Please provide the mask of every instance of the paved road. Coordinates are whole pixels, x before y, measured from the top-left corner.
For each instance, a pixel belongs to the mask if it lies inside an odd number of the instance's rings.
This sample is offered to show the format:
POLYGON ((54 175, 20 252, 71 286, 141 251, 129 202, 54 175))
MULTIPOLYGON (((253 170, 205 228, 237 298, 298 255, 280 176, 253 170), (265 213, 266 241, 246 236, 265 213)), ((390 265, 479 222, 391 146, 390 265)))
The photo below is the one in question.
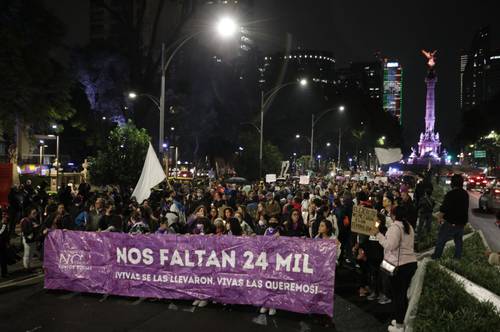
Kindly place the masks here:
POLYGON ((469 197, 470 201, 469 204, 470 208, 469 213, 469 220, 472 225, 475 229, 481 229, 490 247, 494 251, 500 251, 500 229, 495 223, 496 219, 494 215, 490 213, 490 214, 479 211, 478 206, 478 201, 480 194, 474 191, 469 191, 469 197))
POLYGON ((392 305, 379 305, 357 296, 357 274, 351 271, 340 268, 337 270, 335 308, 335 329, 324 327, 320 318, 312 316, 280 311, 273 317, 258 314, 258 308, 247 306, 225 306, 213 304, 201 309, 192 307, 190 301, 144 300, 133 298, 55 291, 44 290, 41 278, 28 285, 24 284, 7 291, 0 290, 0 331, 117 331, 194 331, 215 330, 219 332, 230 331, 293 331, 302 332, 325 331, 387 331, 387 325, 392 316, 392 305))

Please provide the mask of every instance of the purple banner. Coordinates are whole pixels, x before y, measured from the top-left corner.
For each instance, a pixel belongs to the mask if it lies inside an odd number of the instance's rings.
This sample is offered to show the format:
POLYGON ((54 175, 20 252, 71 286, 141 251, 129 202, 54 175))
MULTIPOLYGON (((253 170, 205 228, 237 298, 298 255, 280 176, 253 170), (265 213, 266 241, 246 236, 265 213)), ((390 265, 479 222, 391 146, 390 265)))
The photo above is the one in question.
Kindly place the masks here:
POLYGON ((45 241, 45 288, 129 296, 174 299, 210 299, 221 303, 254 305, 305 313, 315 313, 333 316, 334 281, 336 254, 335 242, 331 240, 318 240, 284 237, 253 237, 178 235, 132 235, 121 233, 99 233, 56 230, 50 232, 45 241))

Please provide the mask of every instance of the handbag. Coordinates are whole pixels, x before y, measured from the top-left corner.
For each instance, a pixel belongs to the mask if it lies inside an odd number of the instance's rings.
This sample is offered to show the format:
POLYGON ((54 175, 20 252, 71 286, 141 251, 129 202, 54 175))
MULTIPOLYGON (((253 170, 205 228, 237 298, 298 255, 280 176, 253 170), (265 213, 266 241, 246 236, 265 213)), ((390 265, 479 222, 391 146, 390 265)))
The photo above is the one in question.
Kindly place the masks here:
POLYGON ((401 238, 399 243, 398 256, 398 261, 397 265, 395 265, 385 259, 384 258, 382 262, 380 265, 380 270, 387 275, 391 277, 392 277, 397 274, 399 263, 401 247, 402 240, 403 238, 403 234, 401 234, 401 238))

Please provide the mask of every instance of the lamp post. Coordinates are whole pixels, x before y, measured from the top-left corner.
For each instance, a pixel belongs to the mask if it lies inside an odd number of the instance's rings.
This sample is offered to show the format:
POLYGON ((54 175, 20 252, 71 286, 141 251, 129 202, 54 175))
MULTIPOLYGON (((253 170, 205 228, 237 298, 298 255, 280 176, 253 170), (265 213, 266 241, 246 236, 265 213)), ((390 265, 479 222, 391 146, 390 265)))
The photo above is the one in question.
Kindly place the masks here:
MULTIPOLYGON (((204 32, 204 30, 200 30, 189 35, 180 40, 174 50, 170 53, 169 57, 165 61, 165 44, 162 42, 161 63, 161 87, 159 100, 154 96, 147 94, 143 94, 129 93, 129 97, 133 99, 139 96, 144 96, 152 100, 159 110, 160 114, 159 123, 159 138, 158 149, 160 153, 164 138, 164 127, 165 105, 166 72, 167 72, 169 66, 177 52, 189 41, 204 32)), ((226 17, 219 20, 216 26, 216 30, 219 35, 225 38, 232 36, 236 32, 237 28, 236 22, 230 18, 226 17)))
POLYGON ((262 172, 263 150, 263 136, 264 118, 264 114, 265 110, 268 106, 273 97, 282 89, 286 87, 291 85, 298 84, 303 87, 308 83, 306 79, 300 79, 299 81, 295 81, 286 83, 276 86, 265 93, 261 90, 260 115, 260 131, 259 129, 260 136, 259 159, 259 177, 262 178, 262 172))
MULTIPOLYGON (((311 116, 311 134, 310 143, 311 147, 310 150, 311 168, 313 167, 313 163, 314 143, 314 130, 315 126, 321 118, 325 115, 330 112, 336 111, 336 109, 339 113, 343 113, 345 109, 345 106, 341 105, 341 106, 329 108, 325 110, 316 118, 315 117, 314 112, 311 116)), ((340 157, 340 131, 341 129, 339 125, 339 127, 339 159, 340 157)), ((327 146, 329 146, 328 143, 327 146)))
MULTIPOLYGON (((56 132, 55 138, 56 136, 56 158, 55 162, 56 166, 56 191, 57 191, 59 184, 59 135, 57 131, 58 127, 56 124, 52 125, 52 129, 56 132)), ((48 135, 49 137, 53 137, 55 135, 48 135)))

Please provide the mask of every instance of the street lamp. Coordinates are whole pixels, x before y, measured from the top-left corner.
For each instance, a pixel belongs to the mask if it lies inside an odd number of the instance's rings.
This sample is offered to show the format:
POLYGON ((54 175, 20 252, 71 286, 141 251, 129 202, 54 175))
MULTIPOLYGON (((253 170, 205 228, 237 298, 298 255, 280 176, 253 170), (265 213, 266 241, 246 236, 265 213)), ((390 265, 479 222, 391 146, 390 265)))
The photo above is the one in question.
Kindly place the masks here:
POLYGON ((260 117, 260 136, 259 159, 259 177, 262 177, 262 171, 263 149, 263 136, 264 118, 264 114, 265 110, 269 105, 275 95, 282 89, 288 86, 298 84, 303 87, 307 85, 307 79, 303 78, 297 81, 293 81, 276 86, 269 90, 270 91, 265 92, 261 89, 260 117))
POLYGON ((232 19, 228 17, 223 17, 225 18, 220 19, 216 26, 216 29, 219 35, 225 38, 232 37, 230 36, 234 35, 237 30, 237 26, 236 22, 232 19))
POLYGON ((157 97, 154 96, 150 94, 144 93, 139 93, 139 94, 133 91, 130 91, 128 95, 129 99, 131 99, 133 100, 139 97, 145 97, 152 101, 153 103, 158 109, 161 113, 160 102, 157 97))
POLYGON ((329 143, 328 141, 326 144, 327 147, 330 147, 331 145, 330 141, 329 143))
MULTIPOLYGON (((344 105, 340 105, 340 106, 329 108, 325 110, 315 119, 315 117, 314 112, 311 116, 311 131, 310 146, 311 144, 310 153, 311 167, 313 167, 313 163, 314 141, 314 130, 315 126, 321 118, 325 115, 330 112, 337 111, 342 114, 345 110, 345 106, 344 105)), ((340 166, 340 156, 341 134, 341 128, 339 125, 339 148, 338 146, 339 153, 338 151, 339 164, 340 166)), ((327 146, 329 146, 329 143, 327 143, 327 146)))
MULTIPOLYGON (((185 37, 176 43, 169 46, 169 48, 177 45, 169 55, 168 59, 165 59, 166 54, 165 45, 166 44, 162 43, 161 54, 161 82, 160 99, 149 94, 142 93, 138 94, 132 91, 127 95, 131 100, 141 96, 149 98, 159 110, 160 114, 159 125, 159 150, 162 145, 164 138, 164 125, 165 103, 166 73, 169 67, 169 66, 177 52, 189 41, 206 30, 199 30, 185 37)), ((227 38, 235 34, 237 30, 237 25, 235 21, 227 16, 218 21, 215 27, 218 35, 224 38, 227 38)))
POLYGON ((300 134, 296 134, 295 137, 298 139, 301 137, 300 134))

